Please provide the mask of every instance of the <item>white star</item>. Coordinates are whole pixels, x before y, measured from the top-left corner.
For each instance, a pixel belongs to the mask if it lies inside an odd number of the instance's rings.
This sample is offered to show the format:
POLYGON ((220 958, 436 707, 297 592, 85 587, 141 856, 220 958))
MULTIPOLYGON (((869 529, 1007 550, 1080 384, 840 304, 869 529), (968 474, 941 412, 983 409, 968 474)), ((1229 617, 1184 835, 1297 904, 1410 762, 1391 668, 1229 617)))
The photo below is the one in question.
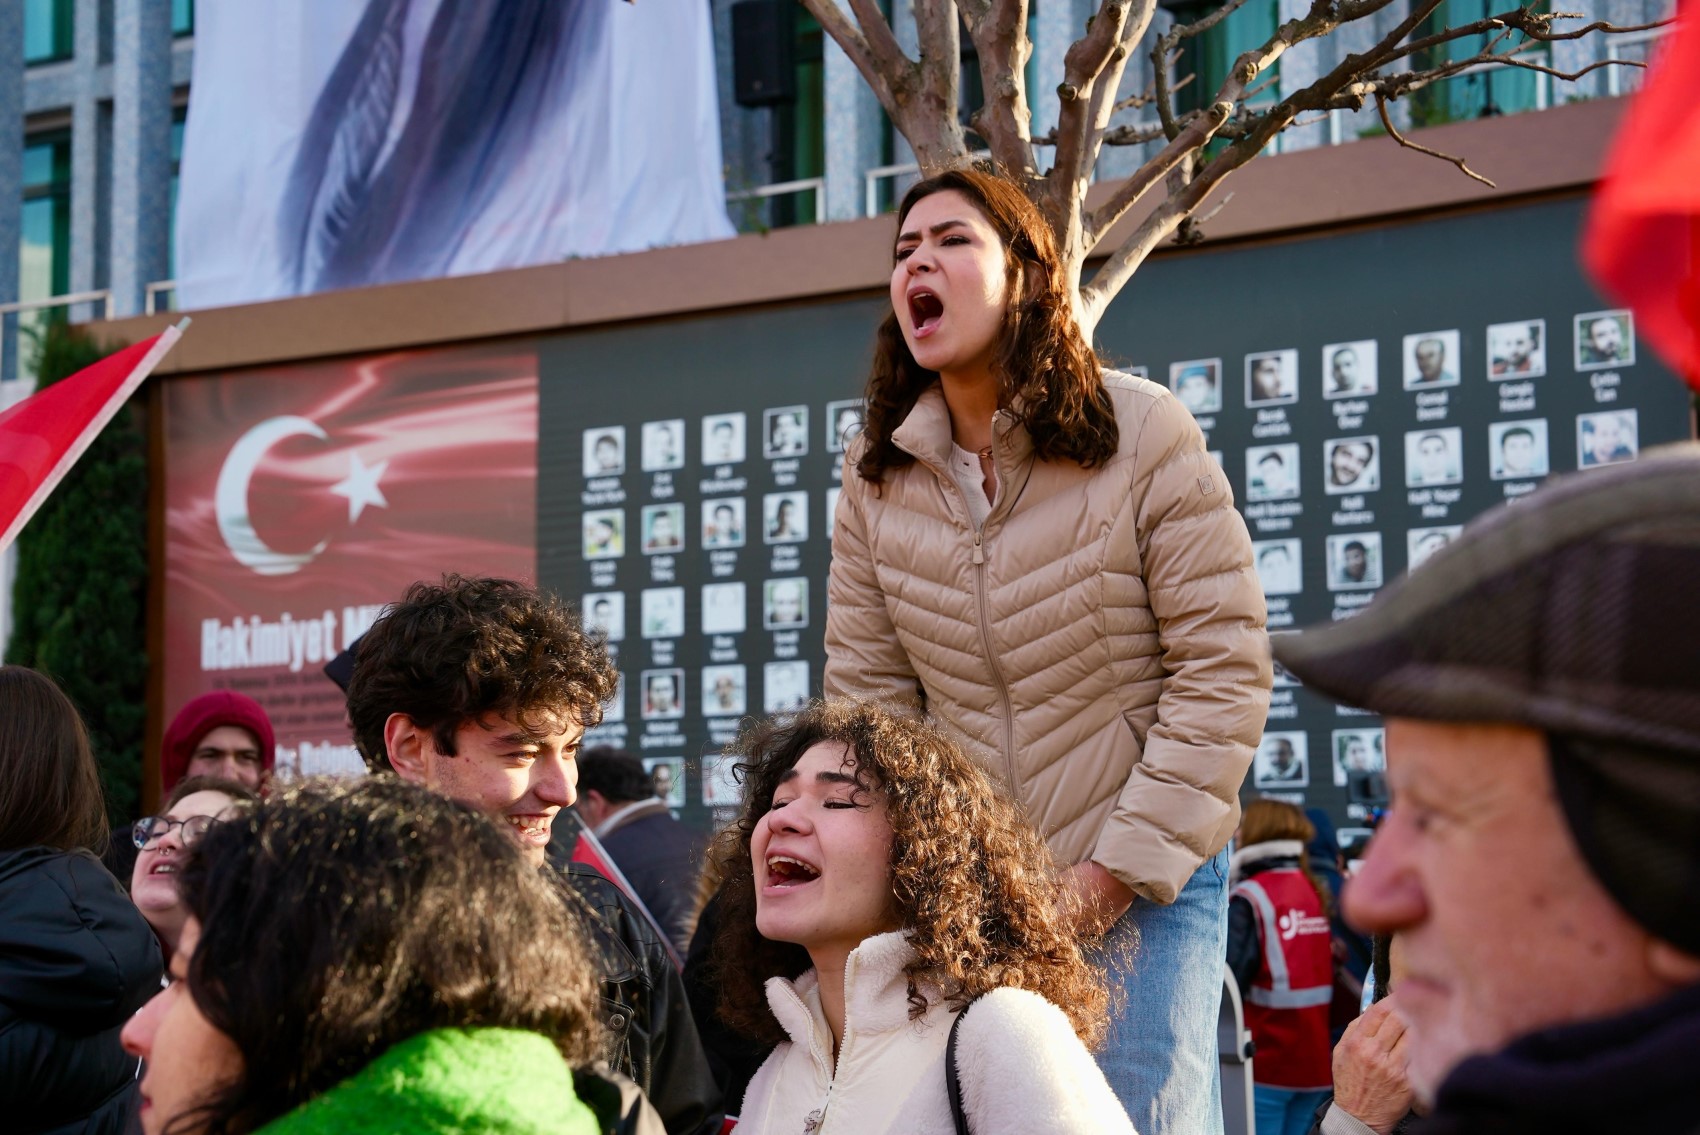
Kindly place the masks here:
POLYGON ((347 478, 330 488, 330 492, 346 497, 349 502, 349 524, 355 523, 367 505, 387 508, 387 500, 377 485, 387 468, 388 461, 382 461, 371 467, 364 465, 357 452, 350 452, 350 471, 347 478))

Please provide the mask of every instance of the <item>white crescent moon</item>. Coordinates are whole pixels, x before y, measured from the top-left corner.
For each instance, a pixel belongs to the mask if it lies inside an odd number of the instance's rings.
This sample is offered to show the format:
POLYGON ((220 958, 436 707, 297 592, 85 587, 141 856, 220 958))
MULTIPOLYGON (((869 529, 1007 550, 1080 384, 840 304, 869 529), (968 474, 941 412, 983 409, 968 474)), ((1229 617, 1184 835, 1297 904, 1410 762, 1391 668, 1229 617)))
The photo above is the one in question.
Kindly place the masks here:
POLYGON ((273 445, 287 438, 304 435, 327 441, 327 433, 311 420, 298 416, 281 416, 265 420, 245 433, 232 448, 220 472, 215 491, 215 510, 220 534, 235 559, 258 574, 265 576, 280 576, 294 573, 310 562, 327 547, 328 541, 320 541, 310 552, 292 554, 278 552, 268 547, 259 537, 251 521, 248 504, 250 480, 259 462, 273 445))

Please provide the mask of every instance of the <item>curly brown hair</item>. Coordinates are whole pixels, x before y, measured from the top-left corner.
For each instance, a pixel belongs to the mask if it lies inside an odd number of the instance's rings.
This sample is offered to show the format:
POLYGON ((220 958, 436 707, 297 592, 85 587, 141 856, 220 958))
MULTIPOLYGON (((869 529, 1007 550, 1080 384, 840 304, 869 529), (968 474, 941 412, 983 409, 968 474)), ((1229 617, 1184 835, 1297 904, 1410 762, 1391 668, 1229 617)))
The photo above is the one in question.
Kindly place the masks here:
POLYGON ((617 676, 602 639, 585 631, 579 617, 553 596, 512 580, 449 574, 438 584, 418 582, 362 636, 348 690, 348 709, 357 744, 369 767, 376 771, 391 768, 384 741, 385 723, 392 713, 401 713, 432 734, 437 749, 448 756, 456 753, 455 732, 464 724, 493 712, 526 729, 568 717, 589 729, 600 723, 603 705, 615 694, 617 676))
POLYGON ((722 875, 720 929, 713 951, 720 992, 719 1015, 728 1025, 767 1043, 785 1039, 762 991, 767 978, 797 978, 811 967, 803 946, 765 939, 757 929, 751 841, 783 776, 814 744, 843 743, 854 757, 854 775, 863 792, 883 796, 893 834, 891 865, 893 901, 916 956, 905 968, 911 1018, 926 1012, 930 988, 957 1010, 987 991, 1007 986, 1034 991, 1065 1011, 1081 1040, 1094 1045, 1104 1030, 1107 996, 1103 976, 1089 964, 1063 916, 1055 862, 1042 839, 958 746, 936 728, 868 703, 840 700, 812 703, 797 713, 747 725, 734 750, 745 755, 736 768, 746 787, 744 813, 717 841, 714 866, 722 875))
POLYGON ((360 1071, 394 1045, 432 1029, 493 1027, 533 1031, 550 1038, 568 1063, 580 1066, 605 1056, 598 971, 584 926, 508 836, 474 809, 390 775, 351 780, 311 779, 294 783, 209 829, 187 856, 178 877, 184 903, 202 930, 187 967, 187 991, 207 1020, 242 1054, 243 1074, 166 1128, 224 1135, 255 1131, 360 1071))
MULTIPOLYGON (((1068 279, 1062 269, 1051 230, 1030 199, 1013 182, 977 168, 954 169, 919 182, 906 193, 899 210, 899 229, 916 202, 945 190, 961 193, 986 219, 1004 243, 1010 303, 991 369, 1001 383, 1000 404, 1018 416, 1041 460, 1071 460, 1089 469, 1107 463, 1116 453, 1120 437, 1113 407, 1103 384, 1099 361, 1076 323, 1068 279)), ((912 464, 914 457, 895 446, 892 437, 924 391, 939 380, 938 373, 919 366, 906 342, 895 310, 880 323, 866 396, 866 416, 856 470, 863 479, 879 484, 885 472, 912 464)))
MULTIPOLYGON (((1315 827, 1300 808, 1285 802, 1267 798, 1258 798, 1245 806, 1236 842, 1243 848, 1278 840, 1296 841, 1307 846, 1316 836, 1315 827)), ((1330 891, 1313 872, 1307 851, 1300 851, 1298 868, 1314 889, 1326 914, 1332 919, 1334 912, 1330 891)))

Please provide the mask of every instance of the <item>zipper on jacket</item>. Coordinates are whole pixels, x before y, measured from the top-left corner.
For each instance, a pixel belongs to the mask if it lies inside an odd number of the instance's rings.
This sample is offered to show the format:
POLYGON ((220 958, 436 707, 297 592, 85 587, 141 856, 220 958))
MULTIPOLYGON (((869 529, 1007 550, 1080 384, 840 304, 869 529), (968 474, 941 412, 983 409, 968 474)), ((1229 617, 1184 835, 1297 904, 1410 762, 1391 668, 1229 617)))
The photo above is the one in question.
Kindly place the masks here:
POLYGON ((844 1025, 844 1034, 835 1057, 829 1053, 823 1053, 815 1044, 815 1037, 811 1034, 811 1055, 815 1060, 826 1064, 830 1070, 826 1094, 821 1105, 804 1118, 804 1135, 812 1135, 824 1129, 830 1106, 831 1095, 836 1082, 838 1069, 846 1062, 854 1035, 848 1019, 849 990, 854 980, 857 961, 853 953, 847 960, 844 978, 846 994, 846 1019, 844 1025))
POLYGON ((823 1128, 830 1103, 830 1099, 835 1078, 829 1081, 826 1095, 821 1106, 810 1113, 805 1118, 803 1130, 804 1135, 813 1135, 823 1128))
MULTIPOLYGON (((1006 513, 1013 508, 1010 485, 999 469, 1000 494, 998 500, 988 513, 985 523, 979 526, 969 525, 973 530, 974 538, 971 560, 976 570, 976 604, 982 643, 999 697, 1003 718, 1003 739, 1001 751, 1008 789, 1019 799, 1020 793, 1013 752, 1013 706, 1007 685, 993 649, 988 621, 985 593, 985 555, 983 547, 984 528, 1002 508, 1006 513)), ((961 498, 963 493, 952 476, 905 446, 898 448, 914 457, 931 470, 946 493, 954 492, 961 498)), ((962 503, 964 518, 971 517, 965 499, 962 503)), ((994 414, 993 424, 995 439, 997 416, 1001 410, 994 414)))
POLYGON ((975 531, 972 561, 976 570, 976 599, 979 628, 989 668, 999 695, 1003 718, 1003 737, 1001 751, 1009 790, 1018 800, 1021 796, 1013 754, 1013 708, 1008 688, 996 656, 990 634, 986 596, 986 576, 982 528, 975 531))

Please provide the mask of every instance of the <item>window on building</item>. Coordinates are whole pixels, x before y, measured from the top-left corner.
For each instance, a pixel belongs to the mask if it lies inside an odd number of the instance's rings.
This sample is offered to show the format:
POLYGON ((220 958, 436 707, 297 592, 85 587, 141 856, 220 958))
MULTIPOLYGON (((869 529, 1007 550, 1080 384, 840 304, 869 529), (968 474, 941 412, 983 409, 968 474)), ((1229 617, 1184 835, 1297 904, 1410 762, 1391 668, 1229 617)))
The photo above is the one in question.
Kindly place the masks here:
POLYGON ((50 62, 69 58, 74 52, 74 0, 24 0, 24 57, 26 65, 50 62))
MULTIPOLYGON (((1412 125, 1419 127, 1543 108, 1548 104, 1547 77, 1523 68, 1492 66, 1461 74, 1408 95, 1412 125)), ((1447 28, 1476 22, 1500 11, 1487 0, 1443 0, 1417 36, 1437 34, 1447 28)), ((1418 56, 1417 65, 1427 68, 1470 58, 1486 50, 1499 33, 1487 33, 1453 41, 1418 56)), ((1549 60, 1545 46, 1520 54, 1521 59, 1544 64, 1549 60)), ((1513 38, 1493 48, 1502 52, 1524 37, 1514 34, 1513 38)))
MULTIPOLYGON (((175 279, 175 245, 176 212, 179 190, 180 170, 187 111, 186 105, 173 108, 170 138, 170 158, 169 209, 167 223, 167 279, 175 279)), ((168 292, 161 295, 157 302, 160 310, 175 309, 174 294, 168 292)))
POLYGON ((172 6, 172 35, 177 36, 185 36, 192 35, 194 31, 194 0, 171 0, 172 6))
MULTIPOLYGON (((825 94, 824 33, 815 17, 799 10, 796 17, 794 54, 797 97, 795 103, 775 107, 774 182, 782 182, 823 177, 825 168, 825 94)), ((772 222, 776 227, 814 221, 817 190, 773 198, 772 222)))
MULTIPOLYGON (((19 300, 42 300, 69 292, 70 208, 70 137, 68 131, 29 138, 23 151, 20 249, 19 300)), ((34 373, 37 344, 49 320, 63 320, 67 313, 63 308, 28 311, 19 318, 20 375, 34 373)))
MULTIPOLYGON (((1186 42, 1172 64, 1172 84, 1187 83, 1175 93, 1175 105, 1180 112, 1200 109, 1213 100, 1240 55, 1267 42, 1279 24, 1278 0, 1251 0, 1201 35, 1186 42)), ((1199 21, 1220 5, 1212 0, 1167 0, 1163 4, 1178 23, 1187 24, 1199 21)), ((1250 103, 1253 107, 1275 102, 1279 96, 1279 61, 1259 77, 1253 89, 1264 88, 1250 103)))

